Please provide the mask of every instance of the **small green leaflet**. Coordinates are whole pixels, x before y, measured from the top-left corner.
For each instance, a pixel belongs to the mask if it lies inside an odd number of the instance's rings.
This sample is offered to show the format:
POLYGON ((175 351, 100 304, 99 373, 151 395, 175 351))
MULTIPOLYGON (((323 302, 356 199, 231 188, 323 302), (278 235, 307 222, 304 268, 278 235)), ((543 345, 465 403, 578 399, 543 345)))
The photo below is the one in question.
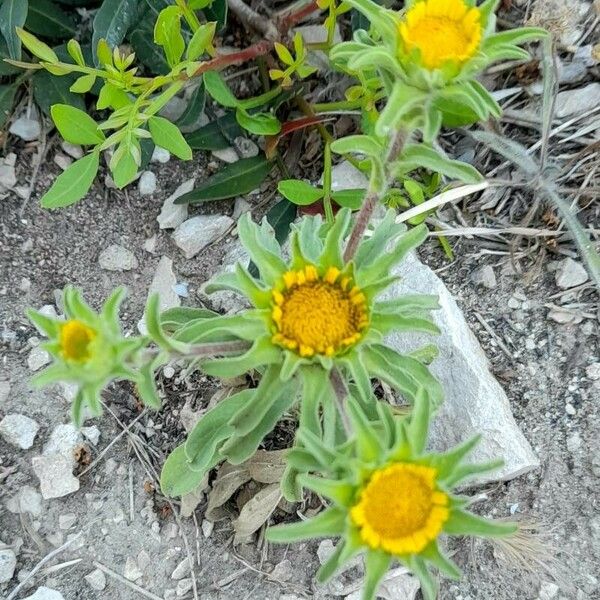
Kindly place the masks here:
POLYGON ((172 68, 179 63, 185 49, 185 42, 181 30, 181 18, 182 14, 181 9, 177 6, 169 6, 161 11, 155 25, 154 32, 154 41, 163 48, 167 61, 172 68))
POLYGON ((41 199, 41 205, 45 208, 56 208, 68 206, 82 199, 87 193, 92 185, 97 173, 99 166, 99 152, 93 152, 75 162, 62 173, 57 178, 52 186, 41 199))
POLYGON ((269 113, 259 113, 251 115, 245 110, 239 107, 236 112, 236 117, 239 124, 248 131, 256 135, 275 135, 281 131, 281 124, 275 116, 269 113))
POLYGON ((167 150, 182 160, 190 160, 192 157, 192 150, 181 133, 177 126, 166 119, 161 117, 151 117, 148 122, 149 129, 153 140, 155 144, 167 150))
POLYGON ((21 42, 16 32, 16 28, 21 27, 25 24, 28 11, 28 0, 3 0, 0 7, 0 31, 7 43, 10 57, 15 60, 21 60, 21 42))
POLYGON ((264 180, 270 172, 272 165, 263 154, 255 157, 240 160, 235 163, 227 165, 223 170, 209 178, 200 185, 190 192, 178 198, 174 203, 178 204, 199 203, 230 198, 245 194, 257 188, 264 180))
POLYGON ((51 107, 51 115, 54 122, 62 137, 68 142, 74 144, 91 145, 95 145, 104 141, 105 137, 103 133, 99 130, 96 122, 86 113, 72 106, 63 104, 57 104, 51 107))
POLYGON ((324 195, 324 190, 320 188, 315 188, 307 183, 299 180, 281 180, 278 185, 278 191, 289 201, 297 205, 303 206, 312 204, 321 199, 324 195))
POLYGON ((212 98, 225 107, 234 108, 238 107, 239 103, 219 73, 215 71, 207 71, 203 77, 206 90, 212 98))

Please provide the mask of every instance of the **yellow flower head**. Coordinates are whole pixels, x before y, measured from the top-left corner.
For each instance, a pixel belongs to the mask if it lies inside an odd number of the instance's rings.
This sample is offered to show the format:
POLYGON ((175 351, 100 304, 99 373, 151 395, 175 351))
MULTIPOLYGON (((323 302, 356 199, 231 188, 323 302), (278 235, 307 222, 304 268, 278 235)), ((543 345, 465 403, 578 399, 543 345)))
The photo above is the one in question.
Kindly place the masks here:
POLYGON ((90 356, 89 346, 96 336, 96 331, 77 319, 70 319, 60 326, 59 340, 60 350, 63 357, 67 360, 78 362, 86 362, 90 356))
POLYGON ((409 463, 396 463, 374 472, 369 481, 360 493, 360 500, 351 510, 351 518, 359 528, 362 541, 368 546, 375 550, 380 548, 391 554, 403 555, 421 552, 428 544, 437 538, 449 516, 449 499, 447 495, 436 488, 436 469, 409 463))
POLYGON ((302 269, 284 273, 281 284, 272 291, 272 299, 273 343, 294 351, 304 357, 310 357, 316 354, 331 356, 358 342, 369 321, 368 317, 366 297, 349 276, 343 275, 339 269, 330 266, 322 276, 314 265, 309 265, 302 269))
POLYGON ((477 53, 482 37, 481 13, 478 8, 469 6, 464 0, 422 0, 408 10, 399 26, 401 38, 406 52, 419 50, 422 64, 429 70, 438 69, 448 62, 463 64, 477 53))

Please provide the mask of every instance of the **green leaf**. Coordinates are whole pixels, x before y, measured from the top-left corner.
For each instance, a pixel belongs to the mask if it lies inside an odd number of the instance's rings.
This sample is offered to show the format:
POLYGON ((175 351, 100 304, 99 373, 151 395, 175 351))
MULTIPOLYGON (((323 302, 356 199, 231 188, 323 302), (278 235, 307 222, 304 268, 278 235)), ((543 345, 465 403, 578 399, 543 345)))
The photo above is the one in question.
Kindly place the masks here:
POLYGON ((16 32, 24 46, 35 56, 48 63, 54 63, 58 62, 58 57, 54 51, 46 44, 38 39, 32 34, 20 28, 16 28, 16 32))
POLYGON ((97 173, 99 166, 99 152, 93 152, 75 162, 59 175, 48 192, 42 197, 41 202, 42 207, 47 208, 55 208, 68 206, 76 202, 84 197, 92 185, 97 173))
POLYGON ((215 34, 216 22, 211 22, 201 25, 194 34, 188 46, 186 53, 186 58, 193 61, 197 59, 212 45, 212 41, 215 34))
POLYGON ((482 177, 474 167, 466 163, 460 161, 448 159, 432 148, 421 145, 414 145, 407 148, 402 156, 401 167, 403 171, 408 171, 417 168, 425 168, 431 171, 439 173, 453 179, 457 179, 466 183, 477 183, 481 181, 482 177))
POLYGON ((103 133, 98 128, 98 124, 86 113, 74 107, 64 104, 57 104, 52 106, 51 111, 52 118, 59 132, 64 139, 72 144, 91 145, 95 145, 104 141, 105 137, 103 133))
POLYGON ((300 541, 315 538, 341 535, 345 529, 346 519, 346 512, 337 508, 329 508, 318 515, 308 520, 280 526, 267 528, 266 535, 267 540, 276 543, 287 543, 300 541))
POLYGON ((324 190, 320 188, 315 188, 306 182, 299 180, 288 179, 280 181, 278 185, 278 191, 288 200, 297 205, 303 206, 312 204, 322 198, 324 194, 324 190))
POLYGON ((178 198, 174 204, 200 203, 230 198, 246 194, 257 188, 264 180, 270 172, 272 165, 263 154, 255 157, 240 160, 235 163, 228 165, 218 173, 210 177, 192 191, 178 198))
POLYGON ((495 521, 490 519, 483 518, 466 511, 455 509, 451 510, 449 519, 444 523, 443 531, 452 535, 472 535, 488 537, 493 537, 510 535, 518 529, 515 523, 495 521))
POLYGON ((202 127, 196 131, 185 136, 191 148, 195 150, 221 150, 230 147, 233 139, 243 134, 243 130, 238 124, 235 113, 229 113, 202 127))
POLYGON ((39 71, 32 77, 34 99, 43 111, 50 116, 51 112, 51 107, 56 104, 68 104, 81 110, 85 110, 85 103, 81 95, 71 92, 70 87, 75 79, 71 76, 57 77, 45 71, 39 71))
POLYGON ((17 60, 21 60, 21 41, 17 33, 16 28, 21 28, 25 23, 28 12, 28 0, 3 0, 0 9, 0 30, 7 44, 10 58, 17 60))
POLYGON ((10 57, 7 43, 3 36, 0 33, 0 77, 13 74, 23 72, 20 68, 10 64, 3 59, 9 59, 10 57))
POLYGON ((155 144, 167 150, 182 160, 190 160, 192 157, 192 151, 185 139, 176 125, 164 118, 155 116, 149 119, 148 124, 151 135, 155 144))
POLYGON ((66 12, 60 7, 49 0, 33 0, 30 5, 25 25, 27 29, 39 35, 51 38, 68 38, 76 35, 77 31, 76 22, 72 15, 66 12))
POLYGON ((204 473, 215 465, 221 458, 218 454, 219 445, 231 436, 235 429, 228 425, 228 421, 249 401, 254 394, 254 390, 246 389, 221 401, 213 408, 203 415, 190 433, 185 444, 185 451, 191 467, 196 471, 204 473))
POLYGON ((96 81, 96 75, 92 74, 79 77, 70 88, 71 92, 82 94, 90 91, 94 85, 96 81))
POLYGON ((226 0, 213 0, 209 7, 205 8, 203 11, 205 16, 208 21, 215 21, 217 24, 217 29, 220 33, 224 28, 227 22, 228 10, 228 5, 226 0))
POLYGON ((139 166, 133 154, 129 145, 125 143, 121 143, 113 155, 110 164, 111 170, 115 184, 119 189, 123 188, 134 180, 137 174, 139 166))
POLYGON ((261 113, 251 114, 239 107, 236 112, 236 118, 239 124, 246 130, 256 135, 275 135, 281 131, 281 124, 277 118, 271 113, 261 113))
POLYGON ((206 98, 204 86, 201 82, 195 89, 192 94, 185 110, 176 122, 177 127, 181 130, 187 129, 189 130, 197 124, 204 110, 206 98))
POLYGON ((196 489, 200 484, 204 476, 204 473, 192 470, 189 465, 189 462, 185 453, 185 448, 183 444, 174 450, 168 457, 164 464, 161 472, 160 483, 162 492, 168 497, 177 497, 182 496, 196 489))
POLYGON ((362 205, 366 193, 366 189, 348 189, 346 190, 341 190, 332 192, 331 196, 334 202, 339 206, 344 208, 348 208, 352 210, 358 210, 362 205))
POLYGON ((363 586, 363 600, 375 600, 376 594, 379 584, 389 567, 392 559, 391 555, 381 550, 369 550, 366 555, 365 560, 365 578, 363 586))
POLYGON ((96 64, 99 64, 98 59, 95 52, 101 39, 105 40, 110 48, 115 48, 123 41, 127 32, 138 16, 138 4, 137 0, 104 0, 93 21, 93 26, 92 47, 94 51, 94 59, 96 64))
POLYGON ((163 48, 168 64, 172 67, 176 66, 180 61, 185 49, 185 42, 181 30, 181 22, 182 12, 179 6, 169 6, 161 11, 156 22, 154 29, 154 41, 163 48))
POLYGON ((10 85, 0 85, 0 129, 2 128, 8 117, 13 107, 15 96, 19 86, 15 84, 10 85))
POLYGON ((222 106, 232 108, 238 108, 239 103, 222 77, 217 71, 207 71, 203 77, 206 90, 213 99, 222 106))
POLYGON ((351 135, 334 141, 331 145, 331 150, 336 153, 340 154, 353 153, 363 154, 370 157, 380 157, 384 155, 384 150, 383 145, 374 138, 366 135, 351 135))
POLYGON ((295 221, 297 214, 297 210, 294 205, 284 200, 276 204, 267 212, 266 217, 267 220, 273 229, 276 241, 282 246, 287 239, 291 229, 291 224, 295 221))

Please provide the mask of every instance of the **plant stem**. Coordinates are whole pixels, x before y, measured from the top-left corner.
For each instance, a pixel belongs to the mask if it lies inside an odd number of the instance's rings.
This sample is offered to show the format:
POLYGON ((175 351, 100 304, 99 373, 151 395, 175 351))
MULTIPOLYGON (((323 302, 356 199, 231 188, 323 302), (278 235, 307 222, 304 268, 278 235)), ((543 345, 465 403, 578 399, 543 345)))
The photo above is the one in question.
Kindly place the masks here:
POLYGON ((351 437, 352 433, 352 428, 346 409, 346 400, 348 396, 348 390, 344 379, 337 368, 335 366, 331 371, 330 376, 330 380, 333 388, 339 414, 347 437, 351 437))
MULTIPOLYGON (((377 205, 381 200, 385 194, 394 176, 387 172, 386 179, 379 189, 372 189, 372 185, 370 186, 362 206, 358 214, 351 234, 344 252, 344 261, 347 262, 351 261, 357 250, 374 211, 377 205)), ((395 133, 386 157, 385 163, 385 167, 396 161, 403 149, 408 138, 407 130, 401 129, 395 133)))
POLYGON ((329 143, 325 143, 324 158, 323 183, 324 194, 323 199, 323 203, 326 219, 329 226, 333 225, 334 218, 331 200, 331 151, 329 143))
POLYGON ((241 0, 227 0, 228 7, 242 23, 263 34, 266 39, 271 41, 275 41, 279 39, 280 35, 279 29, 275 26, 271 20, 260 14, 255 11, 241 0))
POLYGON ((231 342, 213 343, 199 344, 191 346, 185 356, 192 356, 196 357, 203 356, 218 356, 243 353, 251 347, 251 343, 244 341, 233 341, 231 342))

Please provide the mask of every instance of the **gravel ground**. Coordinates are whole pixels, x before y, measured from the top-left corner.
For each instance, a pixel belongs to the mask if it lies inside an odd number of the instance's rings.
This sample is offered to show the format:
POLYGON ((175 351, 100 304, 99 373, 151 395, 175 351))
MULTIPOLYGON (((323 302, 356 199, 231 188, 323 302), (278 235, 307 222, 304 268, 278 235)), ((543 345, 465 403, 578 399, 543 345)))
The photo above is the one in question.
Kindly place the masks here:
MULTIPOLYGON (((0 320, 3 340, 1 382, 11 390, 0 406, 1 415, 18 412, 34 419, 40 426, 33 447, 22 451, 0 438, 0 528, 2 541, 17 552, 15 579, 0 586, 6 594, 46 555, 70 540, 74 541, 25 585, 43 585, 60 591, 66 600, 81 598, 142 598, 139 587, 160 598, 190 597, 188 576, 172 580, 172 571, 187 556, 185 532, 189 549, 200 560, 195 568, 200 598, 253 598, 332 597, 344 587, 318 589, 311 579, 318 565, 314 544, 275 548, 254 541, 233 548, 231 519, 216 522, 213 532, 203 520, 204 499, 193 516, 179 525, 168 503, 152 489, 152 471, 184 434, 180 416, 186 400, 196 406, 204 406, 219 384, 194 375, 188 382, 163 374, 159 381, 167 399, 161 414, 142 414, 128 385, 111 386, 104 399, 111 412, 95 423, 101 432, 98 442, 84 441, 78 460, 80 490, 63 498, 39 501, 39 483, 32 470, 32 457, 40 455, 54 427, 69 421, 68 402, 62 389, 32 391, 27 383, 32 373, 27 361, 39 336, 22 314, 27 307, 54 304, 54 291, 70 282, 80 287, 96 307, 115 285, 126 284, 130 292, 122 314, 127 328, 132 331, 140 315, 148 287, 160 256, 173 257, 178 281, 189 283, 190 303, 200 285, 215 269, 232 238, 226 237, 193 260, 184 260, 166 232, 159 231, 155 219, 163 200, 181 180, 204 173, 206 163, 185 167, 172 163, 156 169, 160 186, 153 197, 140 197, 135 189, 127 195, 98 187, 95 194, 77 206, 57 212, 43 212, 32 198, 20 218, 21 200, 12 194, 3 201, 1 219, 0 320), (137 258, 137 268, 126 272, 108 272, 99 266, 98 255, 112 243, 128 248, 137 258), (109 570, 105 589, 97 590, 84 578, 97 568, 109 570), (16 495, 33 511, 14 515, 16 495), (144 251, 144 243, 157 234, 155 252, 144 251), (128 435, 119 435, 135 419, 128 435)), ((517 480, 479 490, 481 512, 503 518, 513 515, 536 530, 521 540, 521 556, 530 572, 522 568, 499 545, 454 543, 455 557, 468 574, 460 584, 442 582, 442 598, 544 598, 599 598, 600 522, 598 515, 600 452, 596 403, 600 398, 598 321, 593 314, 577 323, 559 324, 548 318, 548 300, 560 292, 592 302, 591 288, 562 292, 556 285, 551 261, 531 284, 511 269, 510 256, 476 257, 474 242, 464 239, 455 245, 456 260, 449 265, 433 240, 425 245, 420 254, 439 273, 457 299, 490 359, 492 370, 508 392, 517 421, 541 460, 541 469, 517 480), (497 281, 492 290, 475 283, 482 266, 492 267, 497 281)), ((253 491, 246 488, 229 507, 232 513, 253 491)), ((223 203, 210 209, 231 214, 231 204, 223 203)), ((38 185, 46 186, 49 175, 44 169, 38 185)), ((19 163, 18 173, 27 173, 27 164, 19 163)))

